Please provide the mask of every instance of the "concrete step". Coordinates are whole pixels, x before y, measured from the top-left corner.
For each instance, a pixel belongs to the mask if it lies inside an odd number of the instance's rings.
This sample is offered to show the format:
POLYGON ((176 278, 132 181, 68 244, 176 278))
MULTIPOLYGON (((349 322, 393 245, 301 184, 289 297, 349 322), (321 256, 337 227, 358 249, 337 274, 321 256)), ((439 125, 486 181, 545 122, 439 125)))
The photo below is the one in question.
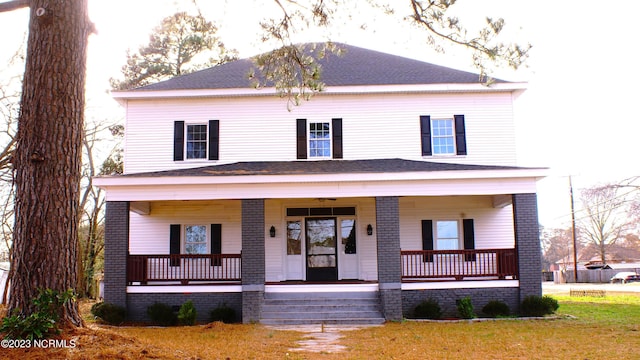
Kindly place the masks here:
POLYGON ((291 319, 287 318, 275 319, 261 319, 260 323, 264 325, 312 325, 316 324, 335 325, 377 325, 385 323, 385 319, 381 317, 378 318, 363 318, 351 319, 347 318, 337 319, 291 319))
POLYGON ((360 311, 380 311, 380 307, 379 303, 370 303, 348 304, 316 304, 288 303, 278 304, 264 303, 262 307, 262 312, 279 311, 285 310, 288 312, 301 312, 305 311, 310 312, 322 312, 320 311, 329 312, 329 311, 336 312, 342 312, 355 310, 360 311))
POLYGON ((361 311, 353 310, 351 311, 313 311, 315 312, 307 311, 302 312, 280 311, 271 311, 267 312, 263 311, 261 318, 266 319, 291 318, 292 319, 317 319, 324 320, 348 318, 354 319, 375 318, 381 317, 380 311, 361 311))
POLYGON ((356 291, 354 292, 267 292, 263 295, 265 299, 336 299, 372 299, 379 300, 379 295, 377 291, 356 291))
POLYGON ((261 310, 261 323, 269 325, 289 325, 322 324, 364 325, 384 323, 378 292, 319 292, 315 293, 305 292, 267 293, 261 310))

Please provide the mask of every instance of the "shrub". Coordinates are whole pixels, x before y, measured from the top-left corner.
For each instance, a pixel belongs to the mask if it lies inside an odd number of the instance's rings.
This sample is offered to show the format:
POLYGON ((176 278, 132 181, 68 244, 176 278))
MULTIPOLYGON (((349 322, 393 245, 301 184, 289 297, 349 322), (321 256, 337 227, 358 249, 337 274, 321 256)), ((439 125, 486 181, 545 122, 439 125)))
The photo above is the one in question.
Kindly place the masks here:
POLYGON ((189 300, 182 304, 179 310, 177 317, 180 324, 182 325, 186 325, 190 326, 194 325, 196 321, 196 317, 197 313, 192 301, 189 300))
POLYGON ((457 311, 461 318, 468 319, 472 319, 476 317, 476 315, 474 311, 474 307, 472 303, 471 298, 468 296, 463 298, 456 301, 457 311))
POLYGON ((32 300, 36 308, 35 312, 27 316, 21 314, 19 310, 14 310, 11 315, 4 318, 0 329, 0 333, 4 333, 5 339, 26 339, 30 340, 46 338, 50 335, 58 334, 59 330, 57 326, 60 314, 65 304, 70 301, 75 301, 75 295, 71 289, 64 292, 60 292, 50 289, 40 289, 37 297, 32 300))
POLYGON ((154 322, 161 326, 171 326, 176 324, 178 319, 171 306, 161 303, 157 302, 147 308, 147 313, 150 319, 154 322))
POLYGON ((508 305, 504 302, 499 300, 493 300, 488 303, 482 308, 482 312, 487 315, 491 317, 497 317, 508 316, 510 313, 510 309, 508 305))
POLYGON ((225 304, 223 304, 210 311, 210 321, 213 322, 217 321, 221 321, 225 323, 231 323, 235 322, 236 318, 236 313, 234 309, 230 307, 225 304))
POLYGON ((104 302, 100 302, 95 304, 91 307, 91 313, 96 317, 109 324, 113 325, 117 325, 121 324, 124 320, 126 316, 126 311, 123 307, 113 304, 104 302))
POLYGON ((414 317, 420 319, 437 319, 441 318, 442 314, 441 308, 436 300, 430 298, 424 301, 417 305, 414 309, 414 317))
POLYGON ((525 298, 521 305, 521 311, 522 315, 527 316, 532 316, 537 317, 555 313, 555 312, 559 307, 558 301, 549 296, 537 296, 533 295, 525 298))

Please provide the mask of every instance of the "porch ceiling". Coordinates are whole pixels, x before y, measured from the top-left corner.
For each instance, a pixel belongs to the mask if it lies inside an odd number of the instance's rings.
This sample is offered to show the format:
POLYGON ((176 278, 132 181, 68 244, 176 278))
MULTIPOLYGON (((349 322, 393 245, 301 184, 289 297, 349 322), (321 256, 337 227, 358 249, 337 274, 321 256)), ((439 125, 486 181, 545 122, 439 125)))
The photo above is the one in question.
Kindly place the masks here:
POLYGON ((337 197, 404 196, 488 195, 536 192, 535 183, 537 179, 545 176, 546 169, 479 165, 456 164, 396 159, 379 159, 375 160, 353 160, 266 162, 244 162, 195 168, 94 178, 94 184, 107 190, 107 199, 111 201, 194 200, 222 199, 337 197))

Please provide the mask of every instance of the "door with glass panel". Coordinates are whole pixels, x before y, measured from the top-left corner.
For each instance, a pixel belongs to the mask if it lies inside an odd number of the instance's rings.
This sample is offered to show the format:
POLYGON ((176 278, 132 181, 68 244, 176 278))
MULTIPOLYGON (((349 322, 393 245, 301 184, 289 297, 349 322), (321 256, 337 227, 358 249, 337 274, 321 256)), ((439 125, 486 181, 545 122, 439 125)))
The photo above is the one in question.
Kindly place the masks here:
POLYGON ((338 278, 337 263, 337 239, 336 218, 307 218, 305 222, 306 236, 306 281, 336 281, 338 278))
POLYGON ((302 227, 302 220, 291 220, 287 221, 286 267, 286 280, 303 280, 304 269, 302 249, 302 245, 304 237, 304 233, 302 227))

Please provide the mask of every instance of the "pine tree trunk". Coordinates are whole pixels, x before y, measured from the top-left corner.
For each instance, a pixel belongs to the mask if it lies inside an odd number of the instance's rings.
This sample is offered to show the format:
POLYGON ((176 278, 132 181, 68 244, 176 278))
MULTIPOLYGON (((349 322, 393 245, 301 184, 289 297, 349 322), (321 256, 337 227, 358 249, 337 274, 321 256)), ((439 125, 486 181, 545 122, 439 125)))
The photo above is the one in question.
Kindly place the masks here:
MULTIPOLYGON (((24 315, 34 312, 32 300, 38 293, 38 289, 49 288, 60 292, 75 288, 77 281, 77 228, 81 155, 81 142, 83 134, 84 101, 87 39, 92 27, 88 19, 86 0, 31 0, 29 4, 31 10, 26 64, 17 137, 17 145, 14 158, 16 194, 13 254, 10 279, 11 283, 9 310, 20 309, 24 315)), ((67 324, 81 325, 82 321, 78 313, 77 304, 73 303, 63 309, 60 320, 67 324)))

